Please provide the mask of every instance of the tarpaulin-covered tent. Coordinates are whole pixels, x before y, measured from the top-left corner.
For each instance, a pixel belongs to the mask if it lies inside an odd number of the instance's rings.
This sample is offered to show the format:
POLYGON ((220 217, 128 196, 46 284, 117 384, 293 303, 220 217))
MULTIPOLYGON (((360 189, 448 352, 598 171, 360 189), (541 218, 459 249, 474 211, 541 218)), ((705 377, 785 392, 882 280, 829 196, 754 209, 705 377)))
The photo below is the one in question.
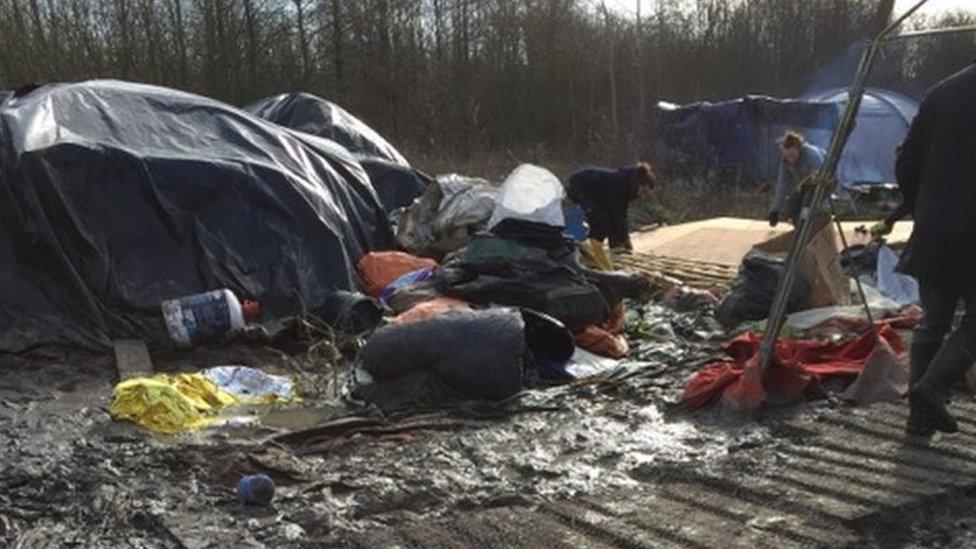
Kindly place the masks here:
MULTIPOLYGON (((895 178, 894 166, 896 149, 905 138, 909 127, 918 110, 918 104, 912 99, 893 91, 874 88, 868 88, 865 92, 857 115, 856 126, 849 137, 837 171, 838 180, 844 183, 862 183, 893 182, 895 178)), ((847 91, 844 87, 805 95, 804 100, 835 103, 842 109, 847 100, 847 91)))
POLYGON ((337 105, 329 101, 308 93, 288 93, 263 99, 245 107, 246 110, 266 120, 289 128, 336 141, 354 153, 377 157, 406 167, 410 165, 401 153, 379 134, 363 122, 337 105))
MULTIPOLYGON (((703 171, 716 170, 747 180, 766 182, 776 177, 780 157, 776 141, 787 129, 795 128, 802 132, 810 142, 825 149, 829 146, 831 135, 846 102, 846 90, 841 89, 811 94, 795 101, 759 96, 752 96, 716 103, 704 102, 681 106, 660 102, 655 109, 655 129, 658 145, 657 161, 666 167, 678 165, 703 171)), ((894 150, 904 137, 918 107, 911 99, 886 90, 869 89, 866 93, 857 120, 857 125, 847 144, 837 172, 838 180, 843 184, 890 182, 894 180, 894 150)))
POLYGON ((428 185, 432 183, 433 179, 418 170, 375 157, 364 155, 355 155, 369 176, 372 184, 385 210, 390 213, 400 208, 408 207, 424 193, 428 185))
POLYGON ((813 143, 828 141, 841 110, 835 103, 776 99, 764 96, 748 96, 723 102, 701 102, 682 106, 661 102, 655 108, 654 127, 658 145, 656 160, 666 168, 678 165, 695 170, 717 171, 740 180, 764 182, 776 178, 779 158, 776 140, 789 128, 800 128, 813 143))
POLYGON ((61 344, 97 349, 109 346, 112 337, 134 336, 152 339, 160 333, 160 301, 221 287, 263 301, 266 317, 274 318, 319 306, 337 289, 353 289, 359 284, 354 265, 366 251, 388 247, 393 240, 388 220, 362 167, 345 149, 329 141, 271 124, 218 101, 164 88, 113 81, 49 85, 9 100, 0 112, 0 351, 17 351, 36 345, 61 344))

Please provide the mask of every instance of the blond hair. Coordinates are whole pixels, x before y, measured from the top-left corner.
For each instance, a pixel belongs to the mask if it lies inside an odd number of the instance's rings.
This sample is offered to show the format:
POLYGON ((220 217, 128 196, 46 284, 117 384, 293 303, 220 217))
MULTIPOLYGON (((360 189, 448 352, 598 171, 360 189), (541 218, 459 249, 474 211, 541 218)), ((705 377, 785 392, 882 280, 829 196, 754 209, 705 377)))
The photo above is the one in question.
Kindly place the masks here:
POLYGON ((634 164, 634 169, 636 176, 638 185, 653 186, 655 178, 651 165, 647 162, 642 161, 634 164))

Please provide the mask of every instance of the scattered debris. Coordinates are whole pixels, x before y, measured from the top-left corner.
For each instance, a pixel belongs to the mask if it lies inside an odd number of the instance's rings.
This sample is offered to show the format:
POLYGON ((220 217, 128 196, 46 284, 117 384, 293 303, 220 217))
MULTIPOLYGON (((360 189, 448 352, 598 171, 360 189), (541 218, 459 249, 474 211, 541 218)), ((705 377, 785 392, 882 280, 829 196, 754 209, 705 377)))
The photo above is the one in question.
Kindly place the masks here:
POLYGON ((114 418, 132 421, 155 433, 171 435, 210 425, 219 420, 218 413, 221 409, 237 405, 255 405, 294 401, 296 397, 292 380, 283 376, 273 376, 252 368, 241 366, 222 366, 191 374, 158 374, 150 378, 132 378, 119 383, 112 391, 112 401, 109 410, 114 418))
MULTIPOLYGON (((721 226, 667 227, 652 251, 613 255, 589 239, 580 212, 566 205, 560 179, 541 166, 519 165, 502 184, 454 175, 426 179, 378 134, 331 103, 299 93, 270 98, 248 108, 262 117, 298 131, 288 131, 205 99, 152 87, 97 82, 49 87, 0 115, 0 135, 22 150, 26 137, 11 115, 40 128, 46 100, 56 113, 83 104, 89 95, 106 103, 108 120, 64 120, 65 136, 95 123, 97 149, 76 159, 93 173, 64 171, 59 138, 36 153, 50 160, 49 185, 82 190, 43 198, 79 214, 74 221, 90 232, 92 251, 81 253, 49 244, 74 228, 54 223, 40 238, 42 255, 60 267, 53 279, 79 291, 76 308, 27 314, 0 341, 6 351, 56 343, 101 350, 111 340, 121 381, 113 387, 110 356, 79 356, 50 347, 0 358, 14 365, 0 370, 0 461, 11 464, 0 476, 0 542, 20 546, 73 544, 83 546, 252 546, 341 545, 375 530, 491 509, 552 509, 552 503, 657 486, 669 476, 705 487, 724 478, 800 461, 779 451, 811 435, 770 411, 762 423, 729 424, 698 410, 718 401, 738 410, 790 405, 801 414, 899 398, 907 386, 905 347, 899 334, 918 319, 910 282, 891 273, 897 253, 877 245, 856 258, 874 282, 865 293, 877 326, 850 309, 851 287, 842 270, 832 224, 821 227, 800 268, 809 288, 794 297, 793 338, 779 342, 769 379, 759 379, 755 354, 762 337, 748 322, 765 318, 782 269, 778 257, 793 235, 756 229, 727 247, 721 226), (161 251, 187 260, 172 268, 130 264, 113 226, 118 205, 133 205, 127 216, 152 226, 161 251), (129 197, 82 192, 92 181, 121 190, 145 172, 174 174, 129 197), (145 153, 183 125, 167 155, 145 153), (265 322, 243 329, 260 307, 236 296, 254 296, 266 310, 265 322), (240 173, 206 151, 208 143, 246 168, 240 173), (142 126, 115 104, 145 112, 142 126), (33 330, 44 317, 58 320, 49 330, 33 330), (215 143, 199 140, 239 128, 215 143), (114 269, 108 279, 92 256, 114 269), (130 333, 145 339, 106 339, 130 333)), ((754 530, 775 535, 800 525, 794 509, 745 519, 764 498, 757 490, 745 507, 705 501, 754 530)), ((0 178, 14 197, 37 188, 38 173, 0 155, 0 178)), ((18 292, 30 268, 15 257, 10 296, 18 292)), ((403 538, 410 545, 428 543, 423 535, 403 538)))

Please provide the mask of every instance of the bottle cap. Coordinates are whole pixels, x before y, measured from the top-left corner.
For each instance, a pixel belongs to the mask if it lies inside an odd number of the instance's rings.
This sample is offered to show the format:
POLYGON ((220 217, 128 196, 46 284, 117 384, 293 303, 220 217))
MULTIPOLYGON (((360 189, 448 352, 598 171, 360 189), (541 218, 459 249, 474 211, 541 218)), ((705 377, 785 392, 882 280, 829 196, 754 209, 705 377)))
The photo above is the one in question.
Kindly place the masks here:
POLYGON ((256 300, 245 299, 242 304, 242 313, 245 319, 248 320, 258 317, 262 314, 262 306, 260 302, 256 300))

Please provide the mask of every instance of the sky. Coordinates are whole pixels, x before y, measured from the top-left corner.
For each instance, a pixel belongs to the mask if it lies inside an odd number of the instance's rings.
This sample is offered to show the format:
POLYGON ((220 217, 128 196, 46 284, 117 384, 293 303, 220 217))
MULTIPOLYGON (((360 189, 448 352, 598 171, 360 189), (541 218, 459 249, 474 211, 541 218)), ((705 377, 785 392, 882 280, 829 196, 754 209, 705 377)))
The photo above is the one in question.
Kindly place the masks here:
MULTIPOLYGON (((930 1, 916 13, 925 14, 936 14, 947 11, 953 11, 961 9, 976 11, 976 1, 972 0, 928 0, 930 1)), ((614 6, 620 10, 633 13, 639 0, 606 0, 608 6, 614 6)), ((918 0, 896 0, 894 13, 896 17, 908 10, 918 0)), ((651 13, 659 0, 641 0, 642 10, 646 13, 651 13)), ((671 4, 679 0, 664 0, 665 3, 671 4)))
MULTIPOLYGON (((931 14, 937 14, 946 11, 952 11, 964 9, 973 11, 976 7, 973 0, 930 0, 927 4, 921 8, 918 13, 931 14)), ((916 3, 916 0, 896 0, 894 12, 896 17, 906 11, 916 3)))

